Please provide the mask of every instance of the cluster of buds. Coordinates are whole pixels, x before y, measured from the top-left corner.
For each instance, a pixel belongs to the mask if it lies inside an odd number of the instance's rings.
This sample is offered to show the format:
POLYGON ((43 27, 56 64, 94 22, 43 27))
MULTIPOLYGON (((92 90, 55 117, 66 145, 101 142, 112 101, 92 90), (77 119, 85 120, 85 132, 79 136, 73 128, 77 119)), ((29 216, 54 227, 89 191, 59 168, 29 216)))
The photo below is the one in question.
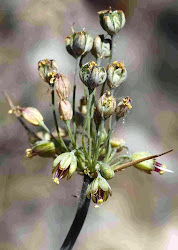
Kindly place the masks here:
POLYGON ((66 37, 65 41, 67 50, 76 60, 76 67, 73 90, 73 106, 69 100, 72 88, 71 81, 64 75, 59 72, 56 61, 46 59, 38 61, 38 68, 39 74, 43 81, 49 84, 51 91, 52 108, 56 130, 55 134, 50 132, 44 122, 43 116, 36 108, 30 107, 22 108, 11 105, 12 109, 9 113, 14 113, 20 120, 28 132, 30 131, 23 119, 33 125, 41 127, 46 132, 45 136, 41 131, 36 133, 32 132, 35 139, 31 141, 31 148, 26 150, 26 155, 29 159, 37 155, 41 157, 49 157, 53 158, 52 177, 54 183, 59 184, 66 176, 68 181, 75 172, 85 175, 92 179, 91 183, 88 187, 86 193, 87 198, 92 199, 94 203, 101 204, 113 194, 107 180, 114 178, 116 172, 128 164, 147 173, 154 171, 163 175, 164 171, 171 172, 170 170, 166 170, 165 166, 155 161, 150 153, 142 152, 131 154, 122 154, 123 150, 128 149, 125 145, 125 139, 119 139, 111 138, 111 134, 118 120, 126 115, 132 109, 132 102, 131 98, 127 96, 123 98, 117 103, 114 94, 115 89, 119 87, 127 78, 127 71, 123 62, 116 61, 112 62, 112 58, 114 51, 113 39, 118 32, 124 27, 126 19, 122 10, 113 10, 109 9, 98 12, 101 26, 107 32, 110 37, 106 39, 104 35, 98 35, 95 39, 85 31, 75 32, 71 35, 66 37), (79 107, 80 112, 76 112, 75 107, 78 79, 79 77, 83 85, 84 95, 80 100, 79 107), (96 62, 90 61, 82 65, 82 57, 91 51, 96 58, 96 62), (55 92, 59 98, 58 104, 59 118, 56 114, 55 107, 55 92), (62 130, 58 125, 58 118, 65 122, 66 128, 62 130), (101 60, 108 58, 109 62, 106 67, 100 66, 101 60), (109 90, 104 89, 106 82, 109 90), (95 91, 100 90, 99 95, 95 91), (150 158, 145 161, 145 157, 150 158), (97 96, 101 97, 96 100, 97 96), (120 151, 120 155, 116 154, 120 151))

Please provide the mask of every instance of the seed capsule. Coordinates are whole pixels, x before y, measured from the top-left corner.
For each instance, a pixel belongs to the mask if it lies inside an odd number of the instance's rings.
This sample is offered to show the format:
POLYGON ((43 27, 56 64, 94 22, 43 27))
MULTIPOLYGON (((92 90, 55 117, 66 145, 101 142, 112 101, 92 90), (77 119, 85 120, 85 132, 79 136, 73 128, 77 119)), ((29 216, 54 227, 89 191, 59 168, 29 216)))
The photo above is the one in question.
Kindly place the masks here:
POLYGON ((40 60, 38 63, 38 69, 40 77, 46 82, 51 85, 52 84, 54 84, 55 80, 55 76, 58 72, 58 66, 55 60, 51 60, 45 59, 44 60, 40 60))
POLYGON ((132 100, 131 101, 130 97, 126 97, 122 99, 118 104, 116 108, 116 114, 117 118, 119 118, 124 117, 127 112, 132 108, 131 104, 132 100))
POLYGON ((72 35, 68 36, 65 38, 66 48, 69 54, 76 58, 81 55, 83 55, 87 53, 92 49, 93 43, 93 39, 91 35, 84 31, 80 32, 74 32, 72 35))
POLYGON ((83 83, 90 89, 95 89, 93 88, 97 87, 105 82, 107 76, 106 71, 103 67, 99 66, 93 61, 92 61, 85 64, 81 67, 80 74, 80 78, 83 83))
POLYGON ((106 39, 105 40, 104 35, 98 35, 94 40, 92 52, 93 54, 96 58, 106 58, 110 56, 111 50, 111 41, 110 39, 106 39))
POLYGON ((120 31, 124 26, 126 21, 124 12, 120 10, 116 10, 112 11, 111 9, 109 10, 103 10, 98 12, 100 21, 100 23, 102 27, 108 34, 113 35, 114 35, 120 31))
POLYGON ((116 99, 109 93, 111 92, 107 92, 103 94, 100 98, 97 103, 96 110, 97 108, 97 113, 102 117, 107 118, 111 116, 114 112, 116 108, 116 99))
POLYGON ((112 63, 114 64, 108 65, 107 70, 107 83, 110 88, 115 88, 121 85, 121 84, 127 77, 127 71, 123 63, 115 61, 115 62, 112 63))

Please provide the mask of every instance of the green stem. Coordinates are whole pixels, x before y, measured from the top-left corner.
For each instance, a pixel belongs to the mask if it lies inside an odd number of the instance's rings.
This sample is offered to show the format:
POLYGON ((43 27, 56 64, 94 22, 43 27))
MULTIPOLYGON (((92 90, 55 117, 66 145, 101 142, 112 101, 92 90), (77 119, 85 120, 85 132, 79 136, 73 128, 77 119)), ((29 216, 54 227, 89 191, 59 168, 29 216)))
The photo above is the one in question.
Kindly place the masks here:
POLYGON ((117 158, 111 159, 109 162, 108 160, 109 164, 110 164, 115 161, 121 158, 126 158, 131 159, 131 156, 129 155, 120 155, 116 157, 117 158))
POLYGON ((118 119, 117 116, 110 130, 104 143, 100 149, 100 153, 98 154, 100 154, 102 150, 107 144, 110 138, 111 134, 115 127, 117 123, 118 119))
POLYGON ((109 159, 106 159, 105 162, 107 163, 111 161, 117 151, 117 148, 115 148, 112 150, 112 154, 111 152, 109 159))
MULTIPOLYGON (((111 152, 111 147, 109 142, 108 140, 107 147, 107 152, 106 159, 109 158, 110 150, 111 152)), ((110 132, 112 124, 112 114, 109 118, 108 129, 108 134, 110 132)), ((111 89, 111 97, 113 95, 114 91, 114 89, 111 89)))
MULTIPOLYGON (((49 133, 53 140, 60 148, 62 150, 61 144, 59 143, 53 135, 48 128, 44 123, 45 122, 42 122, 38 125, 40 126, 48 133, 49 133)), ((68 151, 68 150, 67 149, 67 151, 68 151)))
MULTIPOLYGON (((111 51, 110 55, 109 64, 110 64, 113 58, 113 56, 115 48, 115 38, 116 36, 115 35, 111 35, 111 51)), ((101 91, 100 96, 102 96, 104 92, 106 81, 105 81, 102 86, 102 87, 101 91)))
MULTIPOLYGON (((55 84, 51 85, 51 91, 52 107, 54 120, 56 129, 58 136, 59 141, 61 145, 61 149, 65 152, 65 151, 69 151, 68 150, 60 134, 57 120, 55 108, 55 96, 54 89, 54 85, 55 84)), ((53 136, 52 136, 53 138, 55 137, 53 136)))
POLYGON ((102 136, 102 132, 104 128, 104 121, 105 121, 104 117, 102 117, 100 125, 98 132, 98 138, 95 149, 95 157, 93 163, 93 169, 95 166, 97 161, 101 151, 100 152, 100 147, 102 136))
POLYGON ((90 115, 91 103, 93 96, 94 91, 93 90, 89 90, 89 100, 87 102, 87 112, 85 117, 84 122, 82 133, 82 143, 83 149, 85 154, 91 163, 91 159, 89 155, 86 150, 85 145, 85 130, 88 123, 88 132, 87 132, 89 143, 89 152, 91 149, 91 143, 90 136, 91 138, 90 131, 90 115))
POLYGON ((111 162, 115 161, 116 160, 123 159, 121 160, 129 159, 131 162, 132 158, 133 157, 126 155, 122 155, 120 156, 119 156, 112 160, 109 164, 110 164, 112 168, 113 168, 121 163, 120 162, 120 161, 111 165, 111 162))
POLYGON ((76 60, 76 65, 74 77, 74 81, 73 94, 73 128, 75 141, 76 143, 76 129, 77 131, 76 122, 75 108, 76 100, 76 90, 78 77, 79 71, 80 66, 79 68, 81 57, 82 56, 78 56, 76 60))
POLYGON ((78 148, 77 147, 74 137, 72 133, 70 125, 70 121, 68 120, 66 121, 65 121, 67 128, 70 139, 73 145, 74 149, 78 148))

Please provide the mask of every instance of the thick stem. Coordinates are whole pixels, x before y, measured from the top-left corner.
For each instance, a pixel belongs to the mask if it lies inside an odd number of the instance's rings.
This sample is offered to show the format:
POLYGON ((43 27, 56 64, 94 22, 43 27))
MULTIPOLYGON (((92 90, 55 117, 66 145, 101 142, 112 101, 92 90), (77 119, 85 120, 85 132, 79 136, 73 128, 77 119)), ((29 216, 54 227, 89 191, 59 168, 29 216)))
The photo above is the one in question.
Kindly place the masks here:
POLYGON ((54 120, 56 129, 58 136, 59 141, 61 145, 61 149, 64 151, 68 151, 68 150, 60 134, 57 120, 55 108, 55 96, 54 89, 54 85, 55 84, 51 85, 51 91, 52 107, 54 120))
POLYGON ((90 198, 89 200, 86 196, 86 191, 88 186, 91 182, 92 180, 89 176, 85 175, 84 174, 84 179, 82 188, 79 200, 78 205, 77 211, 73 222, 67 235, 64 241, 60 250, 68 250, 72 249, 79 234, 81 230, 88 212, 89 207, 90 203, 90 198))
POLYGON ((80 56, 78 57, 77 57, 76 61, 76 65, 74 77, 74 81, 73 94, 73 127, 75 142, 76 140, 76 119, 75 112, 76 96, 76 89, 77 83, 79 72, 81 56, 80 56))

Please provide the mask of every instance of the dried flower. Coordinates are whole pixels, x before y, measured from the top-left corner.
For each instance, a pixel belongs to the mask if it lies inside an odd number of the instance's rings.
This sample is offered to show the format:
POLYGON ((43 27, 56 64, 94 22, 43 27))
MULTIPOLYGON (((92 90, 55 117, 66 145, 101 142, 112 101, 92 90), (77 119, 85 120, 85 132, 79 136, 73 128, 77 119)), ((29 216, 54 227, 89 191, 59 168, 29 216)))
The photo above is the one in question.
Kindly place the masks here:
POLYGON ((114 112, 116 108, 116 99, 112 96, 110 92, 107 92, 103 94, 98 101, 97 104, 96 108, 98 113, 101 117, 107 118, 111 116, 114 112))
MULTIPOLYGON (((146 172, 147 173, 151 174, 152 170, 153 171, 157 172, 162 175, 165 172, 173 172, 173 171, 166 169, 166 165, 160 163, 155 160, 157 159, 149 159, 151 160, 147 160, 136 164, 133 166, 137 168, 140 170, 142 170, 146 172)), ((137 152, 132 155, 132 161, 135 161, 145 157, 151 156, 152 155, 148 152, 137 152)))
POLYGON ((96 58, 106 58, 110 56, 111 52, 111 41, 110 39, 106 39, 105 40, 104 35, 98 35, 94 40, 92 52, 96 58))
POLYGON ((43 140, 41 141, 37 141, 33 146, 31 149, 27 149, 26 151, 26 155, 28 158, 32 158, 32 157, 37 155, 41 157, 54 157, 56 152, 54 143, 50 141, 47 141, 43 140))
POLYGON ((80 70, 80 78, 83 83, 90 89, 93 89, 97 87, 105 82, 107 76, 106 71, 104 68, 105 67, 97 66, 97 64, 93 61, 92 61, 83 65, 80 70))
POLYGON ((80 31, 82 32, 74 32, 72 35, 68 36, 65 38, 66 48, 69 54, 76 58, 79 56, 83 55, 87 53, 92 49, 93 43, 93 39, 91 35, 84 31, 80 31))
POLYGON ((56 91, 59 97, 59 98, 64 99, 68 98, 71 92, 71 87, 72 89, 71 83, 67 77, 62 74, 57 74, 55 80, 55 85, 56 91))
POLYGON ((53 162, 53 167, 52 171, 53 177, 53 182, 56 182, 54 183, 59 184, 59 181, 67 175, 67 179, 70 179, 72 175, 76 170, 77 166, 77 159, 73 152, 65 152, 67 153, 60 154, 53 162))
POLYGON ((59 107, 60 119, 65 121, 70 120, 72 119, 73 113, 71 105, 69 101, 65 100, 60 100, 59 103, 59 107))
POLYGON ((55 60, 51 60, 45 59, 44 60, 40 60, 38 63, 38 69, 40 77, 46 82, 50 84, 54 84, 55 80, 55 76, 57 72, 58 74, 58 66, 55 60))
POLYGON ((112 191, 110 186, 106 180, 100 175, 95 179, 94 179, 88 187, 86 193, 87 198, 89 199, 91 197, 93 202, 99 204, 101 204, 107 200, 109 195, 112 195, 112 191))
POLYGON ((107 83, 110 88, 115 88, 121 85, 121 84, 127 77, 127 71, 123 63, 121 62, 114 61, 111 65, 108 65, 107 70, 107 83))
POLYGON ((124 26, 126 21, 124 12, 120 10, 116 10, 112 11, 111 9, 107 10, 103 10, 98 12, 100 21, 100 23, 102 27, 108 34, 113 35, 119 32, 124 26))
POLYGON ((131 101, 130 97, 126 97, 122 99, 118 104, 116 108, 116 114, 117 118, 121 118, 121 117, 125 116, 126 113, 132 108, 131 104, 132 100, 131 101))

